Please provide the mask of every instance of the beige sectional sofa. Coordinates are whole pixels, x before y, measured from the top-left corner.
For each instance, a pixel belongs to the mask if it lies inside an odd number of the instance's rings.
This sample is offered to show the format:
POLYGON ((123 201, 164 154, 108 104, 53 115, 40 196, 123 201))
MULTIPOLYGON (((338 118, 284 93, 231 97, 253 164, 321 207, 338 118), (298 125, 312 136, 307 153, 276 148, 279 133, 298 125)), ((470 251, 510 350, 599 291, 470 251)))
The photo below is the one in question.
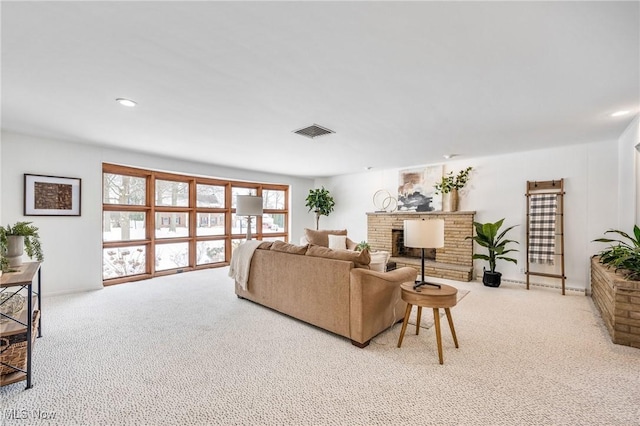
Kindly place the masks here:
POLYGON ((238 297, 252 301, 347 338, 355 345, 361 347, 367 346, 372 338, 403 318, 406 307, 400 296, 400 283, 416 280, 417 271, 412 268, 402 268, 387 272, 378 272, 367 269, 370 258, 368 251, 356 252, 345 250, 334 250, 314 244, 299 246, 277 241, 273 243, 263 242, 252 255, 246 290, 236 281, 235 290, 238 297))

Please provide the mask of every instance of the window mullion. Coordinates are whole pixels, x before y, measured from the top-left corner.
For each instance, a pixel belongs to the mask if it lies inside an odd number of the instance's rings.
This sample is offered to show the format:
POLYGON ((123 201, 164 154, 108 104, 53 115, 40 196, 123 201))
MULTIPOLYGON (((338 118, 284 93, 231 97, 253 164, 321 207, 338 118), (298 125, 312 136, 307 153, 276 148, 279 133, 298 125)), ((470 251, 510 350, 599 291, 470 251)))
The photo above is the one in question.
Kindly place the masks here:
POLYGON ((149 225, 147 228, 148 238, 150 242, 148 249, 147 263, 146 267, 148 272, 153 276, 155 275, 155 258, 156 249, 155 236, 156 222, 155 201, 155 173, 152 173, 148 178, 146 202, 147 206, 149 207, 147 221, 149 225))

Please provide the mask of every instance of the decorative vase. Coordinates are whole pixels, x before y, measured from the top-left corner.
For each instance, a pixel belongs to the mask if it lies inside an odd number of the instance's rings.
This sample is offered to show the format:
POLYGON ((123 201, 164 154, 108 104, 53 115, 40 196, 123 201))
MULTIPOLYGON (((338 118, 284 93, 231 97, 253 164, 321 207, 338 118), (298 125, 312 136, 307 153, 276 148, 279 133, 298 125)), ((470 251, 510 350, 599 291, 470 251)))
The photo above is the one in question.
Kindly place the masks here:
POLYGON ((458 211, 459 200, 459 196, 458 189, 453 188, 449 193, 449 210, 447 211, 454 212, 458 211))
POLYGON ((13 268, 18 267, 22 265, 22 256, 24 252, 24 236, 7 236, 7 252, 5 257, 9 260, 9 267, 13 268))

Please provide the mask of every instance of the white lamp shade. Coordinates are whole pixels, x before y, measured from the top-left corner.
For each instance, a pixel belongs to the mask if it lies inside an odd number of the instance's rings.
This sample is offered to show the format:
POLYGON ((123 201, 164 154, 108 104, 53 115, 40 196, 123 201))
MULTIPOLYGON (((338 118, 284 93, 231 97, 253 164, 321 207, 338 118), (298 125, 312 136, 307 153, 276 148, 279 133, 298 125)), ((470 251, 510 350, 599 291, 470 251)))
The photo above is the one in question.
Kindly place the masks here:
POLYGON ((440 248, 444 246, 444 219, 436 219, 426 220, 404 220, 404 244, 406 247, 419 248, 440 248))
POLYGON ((238 195, 236 205, 236 215, 241 216, 261 216, 263 213, 263 201, 262 197, 249 195, 238 195))

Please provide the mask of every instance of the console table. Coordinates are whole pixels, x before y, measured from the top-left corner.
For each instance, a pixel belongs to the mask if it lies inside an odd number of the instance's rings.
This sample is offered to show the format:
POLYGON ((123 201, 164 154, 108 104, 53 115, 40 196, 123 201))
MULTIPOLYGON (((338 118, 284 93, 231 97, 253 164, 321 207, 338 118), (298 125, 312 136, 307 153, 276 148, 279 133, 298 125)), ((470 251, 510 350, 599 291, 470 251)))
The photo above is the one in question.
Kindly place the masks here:
MULTIPOLYGON (((41 312, 41 273, 40 262, 27 262, 19 266, 17 271, 2 274, 0 278, 0 291, 13 293, 11 297, 26 289, 27 294, 26 301, 26 311, 24 308, 14 317, 0 313, 1 318, 10 320, 0 326, 0 338, 5 338, 2 343, 9 343, 8 337, 26 333, 26 369, 3 362, 2 365, 16 371, 0 376, 0 386, 6 385, 26 380, 26 389, 32 388, 32 359, 34 324, 34 312, 36 308, 41 312), (26 313, 27 318, 19 318, 22 311, 26 313), (37 290, 33 288, 37 276, 37 290)), ((41 337, 41 316, 37 318, 37 337, 41 337)))

